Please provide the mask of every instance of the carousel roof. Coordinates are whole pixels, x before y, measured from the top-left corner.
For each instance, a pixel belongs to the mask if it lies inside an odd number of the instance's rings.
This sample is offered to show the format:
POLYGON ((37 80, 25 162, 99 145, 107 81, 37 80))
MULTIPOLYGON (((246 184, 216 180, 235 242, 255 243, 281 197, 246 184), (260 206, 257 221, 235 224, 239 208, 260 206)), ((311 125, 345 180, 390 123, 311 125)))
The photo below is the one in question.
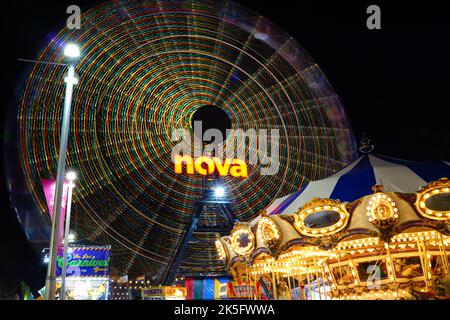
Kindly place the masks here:
POLYGON ((361 157, 343 169, 329 177, 319 180, 310 182, 299 191, 277 199, 267 208, 267 212, 271 215, 280 214, 287 214, 295 212, 306 203, 313 198, 326 198, 349 202, 355 201, 357 199, 372 193, 372 187, 377 184, 383 186, 386 192, 414 193, 432 181, 436 181, 442 177, 450 177, 450 163, 444 161, 424 162, 417 162, 404 160, 378 155, 374 155, 368 154, 361 157))

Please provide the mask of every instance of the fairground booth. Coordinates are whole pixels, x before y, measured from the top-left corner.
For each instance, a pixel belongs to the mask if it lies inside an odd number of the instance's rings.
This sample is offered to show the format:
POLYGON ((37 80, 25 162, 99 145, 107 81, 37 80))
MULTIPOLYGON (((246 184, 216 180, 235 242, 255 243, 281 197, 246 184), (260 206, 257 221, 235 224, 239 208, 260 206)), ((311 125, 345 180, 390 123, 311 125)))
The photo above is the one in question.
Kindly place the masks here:
POLYGON ((248 287, 253 299, 261 299, 265 295, 273 299, 302 300, 357 299, 448 299, 450 295, 449 261, 450 253, 450 181, 445 177, 450 177, 450 166, 447 162, 418 163, 368 154, 363 156, 339 172, 325 179, 311 182, 299 191, 276 200, 255 219, 247 223, 236 223, 230 235, 220 238, 216 244, 221 256, 226 262, 236 282, 248 287))
MULTIPOLYGON (((109 285, 110 259, 111 247, 108 245, 103 246, 97 245, 72 245, 68 247, 67 269, 65 283, 67 300, 109 300, 109 285)), ((61 284, 61 279, 63 264, 63 257, 62 248, 60 248, 57 258, 57 291, 60 292, 61 284)))
POLYGON ((229 286, 230 281, 229 277, 187 277, 184 281, 184 286, 185 284, 187 294, 186 297, 187 300, 217 300, 228 299, 229 295, 228 284, 229 286))
POLYGON ((186 288, 182 287, 168 286, 159 286, 157 287, 148 287, 142 288, 141 292, 142 300, 186 300, 186 288))

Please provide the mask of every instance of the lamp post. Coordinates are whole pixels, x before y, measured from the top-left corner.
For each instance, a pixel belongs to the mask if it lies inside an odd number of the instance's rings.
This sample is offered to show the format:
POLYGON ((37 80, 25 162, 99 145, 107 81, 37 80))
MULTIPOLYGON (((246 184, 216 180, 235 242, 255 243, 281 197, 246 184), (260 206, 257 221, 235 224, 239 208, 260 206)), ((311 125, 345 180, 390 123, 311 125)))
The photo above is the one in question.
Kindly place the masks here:
POLYGON ((74 44, 67 44, 64 49, 64 55, 68 65, 68 72, 65 80, 66 86, 63 115, 60 138, 59 154, 57 172, 54 204, 50 243, 49 262, 47 271, 46 288, 45 294, 47 300, 54 300, 56 291, 56 265, 59 234, 59 230, 61 215, 61 208, 64 182, 67 145, 70 123, 70 117, 73 87, 73 86, 79 82, 75 74, 75 67, 80 55, 80 50, 78 46, 74 44))
POLYGON ((60 300, 65 300, 65 289, 67 269, 67 256, 69 244, 71 242, 70 235, 70 230, 71 208, 73 188, 75 187, 74 181, 76 178, 75 172, 68 172, 66 177, 69 181, 67 201, 66 215, 64 236, 63 263, 61 281, 60 300))

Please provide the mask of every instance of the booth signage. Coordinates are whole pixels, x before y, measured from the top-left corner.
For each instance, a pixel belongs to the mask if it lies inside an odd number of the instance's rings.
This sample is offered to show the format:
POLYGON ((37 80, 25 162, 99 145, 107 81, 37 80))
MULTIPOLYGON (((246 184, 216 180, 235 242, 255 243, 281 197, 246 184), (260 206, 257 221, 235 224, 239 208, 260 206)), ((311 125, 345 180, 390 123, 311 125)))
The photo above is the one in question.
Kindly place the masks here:
MULTIPOLYGON (((74 246, 68 248, 67 263, 67 277, 109 277, 110 255, 110 246, 88 246, 90 247, 80 246, 78 247, 74 246)), ((63 260, 63 248, 59 247, 58 251, 56 275, 59 276, 62 274, 63 260)))
POLYGON ((228 298, 248 299, 254 297, 256 291, 254 286, 253 285, 249 285, 243 284, 245 285, 239 285, 235 283, 229 282, 227 286, 227 292, 228 298))

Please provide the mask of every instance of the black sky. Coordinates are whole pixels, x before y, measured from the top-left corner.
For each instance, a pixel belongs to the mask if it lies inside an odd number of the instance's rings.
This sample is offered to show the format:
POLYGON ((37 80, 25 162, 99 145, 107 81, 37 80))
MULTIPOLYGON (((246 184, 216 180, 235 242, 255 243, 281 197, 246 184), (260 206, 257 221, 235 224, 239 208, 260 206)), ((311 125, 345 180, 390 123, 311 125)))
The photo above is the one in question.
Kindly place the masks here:
MULTIPOLYGON (((276 23, 294 37, 318 63, 343 101, 353 128, 358 138, 364 132, 370 135, 379 153, 413 160, 444 159, 450 160, 450 135, 446 127, 448 122, 445 112, 450 106, 448 95, 450 87, 449 73, 450 69, 450 47, 448 43, 450 36, 450 16, 443 6, 443 1, 432 1, 416 3, 408 1, 392 1, 388 3, 377 1, 322 1, 283 0, 271 1, 240 0, 239 2, 260 13, 276 23), (367 30, 366 25, 366 7, 375 3, 382 8, 382 30, 367 30)), ((7 43, 2 72, 2 95, 5 108, 30 65, 16 60, 20 58, 34 58, 50 37, 64 25, 66 17, 65 10, 69 4, 78 4, 82 9, 87 9, 102 1, 62 1, 42 3, 29 0, 9 3, 3 7, 3 43, 7 43)))
MULTIPOLYGON (((358 140, 364 131, 371 137, 378 153, 390 156, 414 160, 450 159, 450 135, 447 111, 450 106, 448 95, 450 91, 450 47, 448 43, 450 38, 450 16, 443 6, 444 1, 431 0, 426 2, 394 1, 387 2, 373 1, 321 1, 284 0, 268 1, 242 0, 238 1, 276 23, 296 39, 317 62, 343 101, 358 140), (371 31, 366 28, 366 8, 371 4, 378 4, 382 11, 382 30, 371 31)), ((27 1, 2 2, 2 85, 1 89, 2 105, 0 132, 4 131, 4 120, 8 107, 12 103, 30 66, 17 58, 33 59, 53 34, 64 26, 67 5, 76 4, 87 10, 101 1, 27 1)), ((0 215, 0 227, 8 246, 27 251, 26 242, 14 220, 12 211, 3 211, 0 215)), ((9 208, 5 175, 2 169, 1 177, 2 208, 9 208)))
POLYGON ((388 3, 376 1, 336 1, 332 4, 325 1, 296 1, 294 6, 287 1, 273 1, 274 5, 255 8, 285 29, 306 49, 321 67, 338 94, 342 98, 353 128, 358 139, 364 131, 371 137, 378 153, 413 160, 450 159, 450 142, 448 110, 450 106, 449 100, 450 84, 450 48, 448 40, 450 36, 450 16, 443 6, 443 1, 412 2, 408 1, 392 1, 388 3), (366 28, 366 7, 374 3, 379 5, 382 11, 382 29, 373 31, 366 28))

